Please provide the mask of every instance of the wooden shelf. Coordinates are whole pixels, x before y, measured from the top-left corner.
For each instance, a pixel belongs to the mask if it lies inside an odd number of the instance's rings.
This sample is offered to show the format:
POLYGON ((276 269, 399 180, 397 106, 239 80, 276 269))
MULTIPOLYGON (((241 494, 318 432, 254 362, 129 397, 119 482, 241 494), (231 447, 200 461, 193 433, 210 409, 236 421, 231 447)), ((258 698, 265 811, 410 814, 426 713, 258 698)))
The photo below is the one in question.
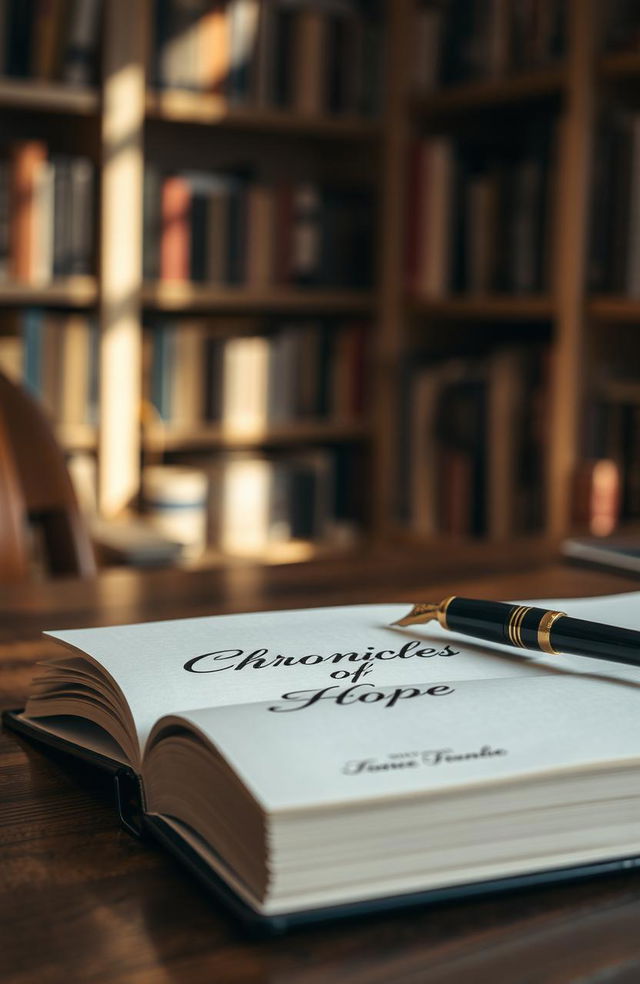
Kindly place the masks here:
POLYGON ((555 304, 553 298, 548 296, 488 295, 475 297, 451 297, 440 299, 414 298, 409 301, 409 306, 413 313, 422 316, 442 319, 479 320, 503 319, 526 320, 548 320, 555 316, 555 304))
POLYGON ((561 94, 565 89, 566 74, 562 66, 505 78, 486 80, 463 85, 457 85, 435 92, 427 98, 416 101, 415 108, 418 114, 424 116, 436 116, 479 109, 491 109, 499 106, 531 101, 561 94))
POLYGON ((150 451, 176 451, 220 448, 244 449, 326 443, 359 442, 367 440, 371 434, 367 426, 359 423, 335 423, 330 422, 304 422, 270 429, 262 433, 250 433, 246 434, 226 433, 218 426, 208 426, 187 430, 158 426, 151 427, 146 431, 143 443, 145 448, 150 451))
POLYGON ((160 282, 153 284, 144 284, 142 292, 143 305, 148 308, 164 311, 241 312, 280 311, 321 312, 330 311, 361 312, 366 313, 372 311, 374 304, 374 294, 368 291, 321 289, 300 289, 284 287, 270 287, 259 289, 244 287, 221 287, 179 282, 160 282))
POLYGON ((229 567, 252 565, 256 563, 271 565, 302 563, 314 560, 339 559, 354 554, 357 549, 362 547, 364 540, 362 536, 354 535, 353 540, 345 544, 330 541, 326 542, 295 539, 289 541, 272 543, 263 550, 245 555, 226 554, 217 549, 208 549, 200 557, 180 562, 180 567, 191 570, 208 569, 220 566, 229 567))
POLYGON ((170 90, 162 92, 148 92, 146 98, 146 118, 171 122, 221 127, 232 129, 271 133, 354 140, 361 139, 371 140, 380 137, 382 132, 381 124, 375 120, 359 116, 307 116, 284 110, 266 108, 230 106, 226 100, 218 96, 179 90, 170 90))
POLYGON ((633 322, 640 324, 640 298, 632 298, 620 296, 597 296, 591 298, 587 304, 587 313, 596 320, 606 321, 633 322))
POLYGON ((96 278, 88 276, 79 276, 62 279, 44 286, 34 286, 18 283, 0 283, 0 306, 21 306, 26 305, 60 307, 89 307, 97 303, 98 293, 96 278))
POLYGON ((91 88, 70 86, 63 83, 49 82, 32 79, 19 79, 0 77, 0 107, 19 110, 31 110, 82 115, 89 115, 97 113, 100 102, 98 91, 91 88))
POLYGON ((636 51, 627 51, 607 55, 600 60, 599 69, 601 77, 607 79, 625 79, 640 78, 640 52, 636 51))

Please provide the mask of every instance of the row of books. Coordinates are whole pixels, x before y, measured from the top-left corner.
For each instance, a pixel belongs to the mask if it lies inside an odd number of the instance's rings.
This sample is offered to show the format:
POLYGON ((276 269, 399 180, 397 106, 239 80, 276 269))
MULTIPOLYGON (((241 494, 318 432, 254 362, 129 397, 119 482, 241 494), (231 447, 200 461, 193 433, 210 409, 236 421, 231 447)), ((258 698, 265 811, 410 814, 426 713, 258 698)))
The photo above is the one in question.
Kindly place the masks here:
POLYGON ((601 15, 604 19, 601 29, 605 49, 611 51, 624 50, 628 51, 637 50, 640 46, 640 10, 635 0, 609 0, 601 15))
POLYGON ((417 532, 434 535, 507 537, 540 529, 543 517, 544 451, 548 416, 545 411, 549 382, 549 351, 541 346, 508 347, 482 359, 446 361, 415 370, 410 386, 407 412, 411 437, 407 449, 409 478, 404 505, 407 521, 417 532))
POLYGON ((415 28, 413 81, 418 94, 425 95, 440 87, 493 78, 543 68, 558 61, 566 49, 567 0, 443 0, 426 0, 418 9, 415 28))
POLYGON ((321 186, 313 182, 270 184, 241 173, 184 172, 166 175, 149 166, 145 174, 143 252, 144 277, 149 280, 189 281, 222 285, 244 285, 257 287, 272 284, 349 287, 368 287, 372 280, 373 209, 371 195, 363 189, 321 186))
POLYGON ((229 555, 259 555, 274 545, 294 540, 333 542, 354 529, 355 524, 352 497, 350 486, 353 480, 352 463, 346 455, 335 449, 323 448, 311 448, 303 450, 269 455, 237 452, 224 454, 210 467, 209 543, 229 555))
MULTIPOLYGON (((619 521, 638 521, 640 517, 640 383, 630 370, 634 363, 629 363, 624 367, 602 366, 592 382, 593 388, 585 416, 584 451, 585 462, 579 474, 580 503, 587 501, 586 488, 590 488, 592 499, 597 486, 600 512, 608 514, 610 521, 610 533, 619 521)), ((585 511, 583 507, 576 519, 585 521, 585 511)))
POLYGON ((551 220, 554 206, 555 184, 551 179, 554 142, 549 126, 529 128, 524 139, 507 149, 474 147, 445 136, 420 140, 414 147, 410 167, 407 245, 408 288, 419 295, 437 297, 451 291, 482 292, 496 291, 516 293, 541 291, 547 286, 550 275, 549 269, 551 220))
POLYGON ((361 418, 364 408, 366 326, 358 323, 329 323, 321 320, 270 324, 265 334, 265 324, 253 319, 236 319, 230 322, 178 319, 154 324, 146 333, 147 397, 166 426, 179 430, 205 424, 219 425, 223 432, 232 436, 259 436, 278 426, 305 420, 355 421, 361 418))
POLYGON ((99 341, 97 320, 82 314, 63 314, 28 307, 16 314, 3 317, 0 338, 0 370, 16 382, 24 384, 43 405, 54 423, 60 426, 95 425, 98 420, 98 361, 99 341))
POLYGON ((376 3, 353 0, 320 0, 310 3, 299 0, 155 0, 150 75, 155 87, 215 93, 233 104, 286 108, 306 115, 374 112, 379 98, 380 26, 376 3))
POLYGON ((97 82, 98 50, 103 0, 4 0, 0 5, 0 75, 62 82, 72 85, 88 85, 97 82))
POLYGON ((33 285, 46 284, 56 277, 90 273, 93 268, 94 244, 95 180, 93 163, 85 157, 49 153, 46 144, 40 141, 29 140, 13 143, 0 161, 0 281, 13 280, 33 285))
POLYGON ((640 113, 617 110, 607 114, 598 127, 594 168, 591 242, 589 268, 590 288, 595 291, 614 292, 640 297, 640 181, 637 176, 640 165, 640 113))

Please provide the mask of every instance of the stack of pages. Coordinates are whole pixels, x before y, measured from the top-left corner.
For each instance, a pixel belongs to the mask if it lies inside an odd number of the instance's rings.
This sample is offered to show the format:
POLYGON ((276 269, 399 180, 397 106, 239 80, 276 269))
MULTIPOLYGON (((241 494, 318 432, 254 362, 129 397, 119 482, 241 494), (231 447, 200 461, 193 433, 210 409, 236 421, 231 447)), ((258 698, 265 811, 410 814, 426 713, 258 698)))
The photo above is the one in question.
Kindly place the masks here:
MULTIPOLYGON (((146 825, 194 867, 223 883, 227 894, 260 918, 306 916, 409 903, 446 888, 459 894, 528 880, 576 876, 606 867, 631 867, 640 851, 640 669, 574 656, 549 656, 482 644, 431 625, 398 628, 389 624, 408 612, 411 603, 234 615, 50 633, 65 649, 39 669, 24 713, 15 716, 14 725, 87 756, 127 767, 139 777, 146 825)), ((580 617, 640 629, 640 593, 599 599, 529 602, 580 617)))

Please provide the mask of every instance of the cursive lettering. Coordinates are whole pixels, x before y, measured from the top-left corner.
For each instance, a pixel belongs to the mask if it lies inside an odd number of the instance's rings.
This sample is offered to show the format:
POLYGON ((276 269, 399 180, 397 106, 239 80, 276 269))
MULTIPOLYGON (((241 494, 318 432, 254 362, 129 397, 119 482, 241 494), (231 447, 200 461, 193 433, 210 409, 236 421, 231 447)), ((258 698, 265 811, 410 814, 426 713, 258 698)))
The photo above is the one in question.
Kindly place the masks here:
POLYGON ((400 687, 390 690, 368 690, 375 685, 368 683, 361 683, 342 689, 335 685, 318 690, 304 690, 283 694, 281 698, 287 704, 273 705, 267 709, 274 712, 288 712, 306 709, 323 700, 329 700, 340 706, 358 703, 370 704, 375 703, 386 708, 393 708, 399 701, 425 696, 436 697, 450 695, 455 689, 447 685, 435 685, 424 688, 414 687, 400 687))
POLYGON ((363 663, 399 659, 451 657, 460 653, 448 644, 441 648, 426 647, 419 641, 413 640, 406 643, 397 650, 376 650, 374 646, 368 646, 364 652, 346 650, 325 655, 310 653, 299 656, 286 656, 282 654, 272 654, 268 648, 259 648, 248 652, 242 649, 229 649, 207 652, 191 658, 184 663, 184 670, 193 673, 216 673, 231 670, 236 671, 304 665, 312 666, 322 664, 363 663))

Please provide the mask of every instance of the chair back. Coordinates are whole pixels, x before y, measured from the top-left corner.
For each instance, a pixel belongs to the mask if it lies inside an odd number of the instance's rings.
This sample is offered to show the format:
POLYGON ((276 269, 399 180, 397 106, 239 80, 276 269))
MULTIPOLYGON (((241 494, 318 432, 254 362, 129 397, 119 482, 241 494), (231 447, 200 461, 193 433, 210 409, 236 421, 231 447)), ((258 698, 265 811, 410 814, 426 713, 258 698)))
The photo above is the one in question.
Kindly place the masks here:
POLYGON ((27 576, 29 552, 29 523, 39 527, 49 574, 89 577, 96 573, 95 556, 87 527, 80 512, 62 451, 42 408, 27 392, 0 373, 0 580, 12 580, 27 576))

